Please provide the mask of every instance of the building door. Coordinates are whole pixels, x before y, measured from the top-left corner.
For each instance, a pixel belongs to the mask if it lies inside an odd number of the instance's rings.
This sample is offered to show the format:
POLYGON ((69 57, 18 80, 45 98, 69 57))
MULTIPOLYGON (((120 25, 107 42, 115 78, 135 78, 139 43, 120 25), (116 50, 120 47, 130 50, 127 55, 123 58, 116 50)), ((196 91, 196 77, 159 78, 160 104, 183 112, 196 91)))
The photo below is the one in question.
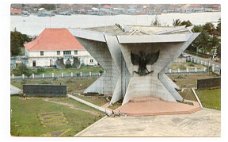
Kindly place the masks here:
POLYGON ((54 64, 52 59, 50 59, 50 66, 51 68, 54 64))
POLYGON ((36 67, 36 61, 33 61, 33 65, 32 63, 33 67, 36 67))

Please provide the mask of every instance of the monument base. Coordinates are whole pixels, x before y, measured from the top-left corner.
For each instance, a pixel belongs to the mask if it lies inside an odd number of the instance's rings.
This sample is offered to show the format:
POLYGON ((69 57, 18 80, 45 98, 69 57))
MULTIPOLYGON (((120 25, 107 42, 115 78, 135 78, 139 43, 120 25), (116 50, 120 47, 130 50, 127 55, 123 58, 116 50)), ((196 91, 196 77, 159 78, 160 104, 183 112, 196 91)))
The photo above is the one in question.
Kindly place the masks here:
POLYGON ((159 98, 148 96, 150 97, 137 97, 132 99, 127 103, 115 110, 115 112, 121 114, 119 115, 137 116, 141 116, 160 115, 164 115, 183 114, 189 114, 200 110, 201 109, 199 103, 194 101, 187 101, 192 104, 188 104, 177 102, 171 102, 162 100, 159 98))

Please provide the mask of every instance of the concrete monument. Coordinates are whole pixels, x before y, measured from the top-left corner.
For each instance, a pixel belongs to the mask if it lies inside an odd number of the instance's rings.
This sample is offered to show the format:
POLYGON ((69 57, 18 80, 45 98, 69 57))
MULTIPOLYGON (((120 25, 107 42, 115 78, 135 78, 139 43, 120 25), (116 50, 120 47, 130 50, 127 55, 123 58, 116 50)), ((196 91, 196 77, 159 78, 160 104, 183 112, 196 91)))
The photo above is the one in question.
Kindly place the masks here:
POLYGON ((131 98, 143 96, 143 97, 150 96, 154 96, 166 101, 176 102, 177 101, 182 101, 183 99, 177 91, 178 86, 165 74, 166 67, 174 61, 193 41, 200 33, 191 33, 192 26, 187 28, 183 26, 177 27, 164 27, 142 26, 131 26, 116 24, 112 26, 88 28, 86 29, 72 29, 71 31, 73 34, 105 70, 104 74, 85 90, 85 93, 92 92, 96 92, 98 93, 113 96, 110 103, 114 103, 123 98, 123 104, 127 103, 131 98))

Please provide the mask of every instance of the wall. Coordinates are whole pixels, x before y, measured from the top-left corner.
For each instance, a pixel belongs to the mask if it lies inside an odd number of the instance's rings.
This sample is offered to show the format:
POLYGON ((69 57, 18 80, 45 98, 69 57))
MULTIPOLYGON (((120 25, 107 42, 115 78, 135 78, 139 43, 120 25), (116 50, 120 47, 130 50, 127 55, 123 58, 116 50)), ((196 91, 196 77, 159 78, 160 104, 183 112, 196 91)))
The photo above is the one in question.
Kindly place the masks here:
POLYGON ((23 93, 27 96, 42 96, 46 97, 55 96, 66 96, 67 92, 67 87, 64 85, 23 85, 23 93))
POLYGON ((217 87, 221 87, 221 77, 217 77, 219 78, 215 78, 201 79, 197 80, 197 89, 205 89, 217 87))

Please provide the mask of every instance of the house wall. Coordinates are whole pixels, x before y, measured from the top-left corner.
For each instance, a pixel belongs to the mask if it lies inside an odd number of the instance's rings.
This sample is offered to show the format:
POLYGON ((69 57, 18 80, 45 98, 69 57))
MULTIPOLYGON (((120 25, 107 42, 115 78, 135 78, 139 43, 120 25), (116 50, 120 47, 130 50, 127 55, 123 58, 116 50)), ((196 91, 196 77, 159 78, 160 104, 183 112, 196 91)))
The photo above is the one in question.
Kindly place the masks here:
POLYGON ((74 50, 71 51, 71 55, 63 55, 63 51, 60 51, 60 55, 57 55, 57 51, 44 51, 44 54, 42 55, 40 55, 40 51, 30 51, 26 50, 25 53, 25 54, 28 58, 28 62, 27 66, 32 67, 33 67, 33 62, 36 62, 36 66, 45 67, 53 65, 55 65, 56 60, 60 57, 64 57, 64 63, 69 58, 73 64, 73 57, 78 57, 80 60, 80 62, 86 65, 96 65, 98 64, 96 60, 86 51, 85 50, 77 51, 77 54, 74 53, 74 50))

